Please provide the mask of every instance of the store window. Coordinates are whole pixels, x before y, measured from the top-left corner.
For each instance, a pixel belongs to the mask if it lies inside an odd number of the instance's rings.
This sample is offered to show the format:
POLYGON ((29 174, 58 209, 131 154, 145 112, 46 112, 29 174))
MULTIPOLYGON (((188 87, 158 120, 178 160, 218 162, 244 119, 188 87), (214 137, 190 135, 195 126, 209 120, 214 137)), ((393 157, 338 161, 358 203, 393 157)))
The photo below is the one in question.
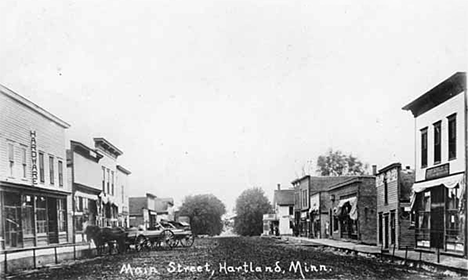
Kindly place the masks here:
POLYGON ((114 190, 115 192, 114 187, 114 171, 111 171, 111 183, 112 181, 111 187, 112 191, 112 195, 114 195, 114 190))
POLYGON ((36 196, 36 214, 37 218, 36 222, 37 226, 37 232, 38 234, 43 233, 47 233, 47 206, 45 197, 41 196, 36 196))
POLYGON ((64 199, 59 199, 57 200, 58 206, 57 204, 58 212, 58 229, 61 233, 62 232, 66 231, 67 227, 66 220, 66 200, 64 199))
POLYGON ((456 115, 451 115, 453 116, 448 117, 448 152, 449 160, 455 159, 456 157, 456 115))
POLYGON ((23 195, 22 198, 22 209, 21 207, 22 215, 22 224, 23 232, 24 236, 33 235, 34 233, 34 221, 33 196, 31 195, 23 195))
POLYGON ((422 193, 418 194, 417 208, 416 215, 416 226, 415 230, 416 238, 416 245, 420 247, 430 247, 430 218, 431 196, 431 191, 427 191, 422 193))
POLYGON ((463 225, 461 224, 460 213, 460 191, 458 187, 451 189, 447 189, 446 202, 446 232, 445 231, 446 249, 448 250, 459 251, 463 251, 464 246, 464 242, 463 225))

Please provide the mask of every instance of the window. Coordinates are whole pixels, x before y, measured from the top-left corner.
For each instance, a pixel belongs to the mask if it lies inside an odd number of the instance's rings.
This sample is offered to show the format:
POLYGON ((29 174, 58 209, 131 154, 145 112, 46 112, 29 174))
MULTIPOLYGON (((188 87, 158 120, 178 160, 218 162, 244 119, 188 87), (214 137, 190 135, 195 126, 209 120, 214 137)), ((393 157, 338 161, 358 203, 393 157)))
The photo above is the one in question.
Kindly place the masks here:
POLYGON ((39 155, 39 170, 40 182, 43 183, 45 182, 44 169, 44 154, 40 152, 39 155))
POLYGON ((307 190, 303 190, 302 193, 302 207, 305 208, 307 207, 307 190))
POLYGON ((13 143, 8 143, 8 150, 9 168, 9 176, 13 177, 14 175, 14 147, 13 143))
POLYGON ((448 117, 448 154, 449 160, 455 159, 456 157, 456 115, 451 115, 453 116, 448 117))
POLYGON ((459 251, 463 251, 464 247, 463 238, 463 226, 462 219, 460 216, 461 202, 460 204, 461 197, 460 190, 458 186, 451 189, 447 189, 446 198, 446 227, 445 237, 446 247, 448 250, 459 251))
POLYGON ((102 177, 102 192, 105 193, 105 177, 106 173, 105 171, 105 167, 102 167, 102 172, 103 170, 102 177))
POLYGON ((37 233, 46 233, 47 231, 47 214, 46 209, 47 209, 46 205, 46 201, 45 197, 40 196, 36 196, 36 206, 37 222, 36 220, 37 228, 37 233))
POLYGON ((378 213, 378 244, 382 244, 383 242, 383 213, 378 213))
POLYGON ((122 203, 124 203, 124 187, 122 184, 121 189, 121 193, 122 203))
POLYGON ((34 234, 34 219, 33 200, 33 196, 29 195, 23 195, 22 198, 22 205, 21 209, 22 213, 22 221, 23 233, 25 236, 34 234))
POLYGON ((112 195, 114 195, 114 171, 111 171, 111 179, 112 180, 111 183, 112 181, 111 186, 112 195))
POLYGON ((416 246, 421 247, 430 247, 430 220, 431 198, 431 191, 425 191, 425 192, 418 194, 416 203, 417 203, 416 215, 415 228, 416 242, 416 246))
POLYGON ((293 206, 290 206, 289 209, 289 215, 293 215, 293 208, 294 210, 293 206))
POLYGON ((107 169, 107 194, 110 194, 110 171, 111 170, 107 169))
POLYGON ((427 167, 428 153, 428 144, 427 131, 428 131, 427 127, 421 130, 421 166, 422 168, 427 167))
POLYGON ((67 227, 66 220, 66 203, 65 199, 57 199, 58 217, 58 231, 66 231, 67 227))
POLYGON ((21 149, 22 167, 22 178, 24 178, 24 180, 27 176, 27 151, 25 147, 22 147, 21 149))
POLYGON ((434 164, 440 163, 441 161, 441 122, 439 121, 433 125, 434 127, 434 164))
POLYGON ((388 185, 387 178, 388 177, 384 176, 384 181, 383 179, 384 187, 384 204, 387 205, 388 203, 388 185))
POLYGON ((60 159, 58 162, 58 166, 59 186, 62 187, 63 187, 63 163, 60 159))
POLYGON ((53 156, 49 156, 49 174, 50 184, 54 185, 54 158, 53 156))

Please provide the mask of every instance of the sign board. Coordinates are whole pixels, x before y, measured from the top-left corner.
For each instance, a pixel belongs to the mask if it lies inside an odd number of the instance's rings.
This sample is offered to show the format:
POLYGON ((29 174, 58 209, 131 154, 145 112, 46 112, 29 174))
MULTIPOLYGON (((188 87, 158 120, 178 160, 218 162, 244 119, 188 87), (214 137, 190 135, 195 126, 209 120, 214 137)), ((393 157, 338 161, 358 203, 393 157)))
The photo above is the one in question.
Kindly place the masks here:
POLYGON ((37 165, 37 150, 36 135, 36 131, 30 131, 30 138, 31 143, 30 147, 31 151, 31 156, 32 166, 31 164, 32 172, 32 183, 33 185, 37 185, 38 174, 37 165))
POLYGON ((448 163, 441 165, 426 169, 426 180, 434 179, 442 177, 448 176, 450 172, 449 171, 449 163, 448 163))

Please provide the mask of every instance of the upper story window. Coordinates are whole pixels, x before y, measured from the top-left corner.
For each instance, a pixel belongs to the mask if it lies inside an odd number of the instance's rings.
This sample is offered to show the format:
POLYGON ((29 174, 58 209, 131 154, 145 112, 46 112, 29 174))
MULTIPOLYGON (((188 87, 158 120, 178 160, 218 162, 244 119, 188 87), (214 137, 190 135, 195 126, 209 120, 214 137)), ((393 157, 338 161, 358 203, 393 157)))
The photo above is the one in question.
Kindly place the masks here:
POLYGON ((102 167, 102 191, 105 195, 105 185, 106 171, 105 167, 102 167))
POLYGON ((433 125, 434 127, 434 164, 437 164, 441 162, 441 121, 439 121, 433 125))
POLYGON ((14 175, 14 161, 15 163, 14 154, 14 147, 13 143, 8 143, 8 152, 9 170, 9 176, 13 177, 14 175))
POLYGON ((22 177, 24 180, 27 176, 27 151, 25 147, 22 147, 21 150, 22 168, 22 177))
POLYGON ((39 172, 40 182, 43 183, 45 182, 44 167, 44 153, 40 152, 39 153, 39 172))
POLYGON ((427 167, 428 159, 428 131, 427 127, 421 130, 421 166, 422 168, 427 167))
POLYGON ((387 205, 388 203, 388 187, 387 176, 384 176, 383 182, 384 184, 384 204, 387 205))
POLYGON ((115 192, 114 187, 114 171, 111 171, 111 192, 113 196, 114 194, 114 190, 115 192))
POLYGON ((305 207, 307 207, 307 190, 303 190, 302 193, 303 197, 302 198, 302 205, 303 209, 305 207))
POLYGON ((54 183, 54 158, 53 156, 49 156, 49 174, 50 184, 53 185, 54 183))
POLYGON ((107 194, 110 194, 110 169, 107 169, 107 194))
POLYGON ((451 160, 456 158, 456 114, 455 114, 448 117, 448 159, 451 160))
POLYGON ((58 174, 59 186, 62 187, 63 187, 63 163, 60 159, 58 162, 58 174))

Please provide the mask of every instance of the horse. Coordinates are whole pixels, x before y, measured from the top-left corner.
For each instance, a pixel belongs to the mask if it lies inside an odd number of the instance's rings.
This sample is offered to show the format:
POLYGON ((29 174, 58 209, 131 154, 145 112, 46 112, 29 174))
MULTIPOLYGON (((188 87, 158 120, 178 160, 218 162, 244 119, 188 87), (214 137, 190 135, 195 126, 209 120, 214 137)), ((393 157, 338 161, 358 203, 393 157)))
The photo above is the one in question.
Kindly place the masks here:
POLYGON ((112 248, 117 244, 117 253, 125 252, 127 248, 126 247, 126 240, 128 233, 126 233, 124 229, 119 227, 113 228, 107 227, 101 228, 97 226, 92 225, 88 225, 84 232, 86 235, 88 241, 93 240, 96 246, 98 254, 102 254, 105 246, 107 244, 109 248, 109 253, 112 254, 112 248))

